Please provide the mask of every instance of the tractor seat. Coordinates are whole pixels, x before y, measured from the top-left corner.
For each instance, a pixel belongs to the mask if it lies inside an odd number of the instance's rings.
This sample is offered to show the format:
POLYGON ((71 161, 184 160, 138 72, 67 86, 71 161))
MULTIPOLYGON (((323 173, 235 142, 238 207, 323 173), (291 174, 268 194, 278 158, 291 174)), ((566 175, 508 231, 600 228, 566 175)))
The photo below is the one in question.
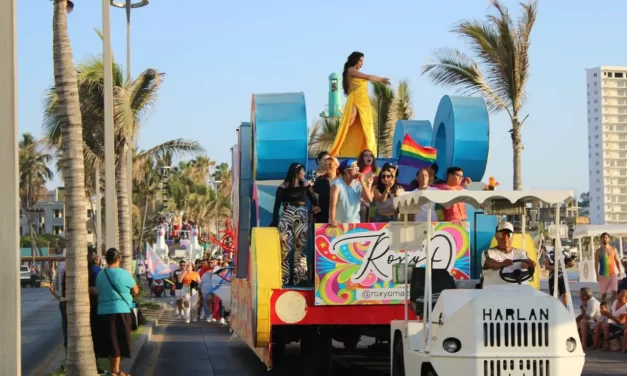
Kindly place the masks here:
MULTIPOLYGON (((419 317, 424 317, 424 303, 426 282, 425 284, 426 270, 424 267, 415 268, 412 272, 410 284, 410 305, 414 313, 419 317)), ((434 307, 441 292, 445 290, 452 290, 457 288, 455 280, 446 269, 432 269, 432 308, 434 307)))

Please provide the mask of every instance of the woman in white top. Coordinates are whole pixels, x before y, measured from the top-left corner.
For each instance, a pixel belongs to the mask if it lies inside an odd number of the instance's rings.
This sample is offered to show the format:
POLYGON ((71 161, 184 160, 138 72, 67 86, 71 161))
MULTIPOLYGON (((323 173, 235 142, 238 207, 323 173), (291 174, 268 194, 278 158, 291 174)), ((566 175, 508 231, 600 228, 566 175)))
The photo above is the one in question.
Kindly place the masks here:
POLYGON ((382 169, 379 174, 377 183, 373 188, 373 196, 376 201, 375 214, 375 222, 385 222, 396 221, 398 218, 396 210, 393 203, 394 198, 404 193, 403 188, 395 181, 396 170, 393 166, 389 166, 382 169))
MULTIPOLYGON (((430 190, 435 189, 428 185, 429 181, 429 173, 427 169, 423 168, 424 169, 419 170, 416 176, 417 186, 416 190, 430 190)), ((427 222, 427 217, 429 205, 425 203, 421 208, 420 212, 415 215, 415 221, 420 222, 427 222)), ((435 204, 432 207, 431 222, 438 222, 436 211, 435 213, 435 204)))

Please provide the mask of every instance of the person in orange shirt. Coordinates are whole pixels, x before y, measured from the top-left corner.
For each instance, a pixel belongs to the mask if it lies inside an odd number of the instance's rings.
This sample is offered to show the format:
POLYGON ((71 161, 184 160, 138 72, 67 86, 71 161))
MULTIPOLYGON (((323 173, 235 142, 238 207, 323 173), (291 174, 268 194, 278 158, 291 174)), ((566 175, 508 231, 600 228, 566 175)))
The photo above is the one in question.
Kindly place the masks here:
POLYGON ((188 324, 193 316, 194 321, 196 321, 195 311, 193 315, 190 315, 192 306, 195 309, 198 298, 198 288, 200 281, 200 277, 198 273, 193 270, 191 263, 188 263, 184 272, 179 275, 178 280, 179 283, 182 283, 183 287, 183 301, 185 313, 185 320, 188 324))
MULTIPOLYGON (((468 185, 473 181, 469 178, 464 176, 463 170, 458 167, 451 167, 447 169, 447 175, 445 183, 435 184, 433 187, 440 190, 465 190, 468 185)), ((447 208, 442 207, 442 211, 444 216, 443 221, 457 223, 468 221, 468 218, 466 210, 465 203, 456 203, 447 208)))

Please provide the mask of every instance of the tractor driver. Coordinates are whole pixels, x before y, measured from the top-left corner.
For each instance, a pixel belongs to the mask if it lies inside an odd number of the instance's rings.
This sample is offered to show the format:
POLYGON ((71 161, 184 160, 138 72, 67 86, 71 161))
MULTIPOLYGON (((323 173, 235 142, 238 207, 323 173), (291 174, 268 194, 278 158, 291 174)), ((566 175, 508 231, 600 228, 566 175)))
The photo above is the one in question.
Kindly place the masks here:
POLYGON ((495 236, 497 242, 497 246, 484 251, 482 255, 483 282, 483 286, 497 285, 501 285, 505 283, 515 283, 515 279, 506 280, 503 275, 515 276, 519 273, 524 274, 524 271, 530 268, 535 268, 535 262, 531 260, 526 251, 511 247, 511 242, 514 229, 513 225, 508 222, 502 222, 497 226, 495 236))

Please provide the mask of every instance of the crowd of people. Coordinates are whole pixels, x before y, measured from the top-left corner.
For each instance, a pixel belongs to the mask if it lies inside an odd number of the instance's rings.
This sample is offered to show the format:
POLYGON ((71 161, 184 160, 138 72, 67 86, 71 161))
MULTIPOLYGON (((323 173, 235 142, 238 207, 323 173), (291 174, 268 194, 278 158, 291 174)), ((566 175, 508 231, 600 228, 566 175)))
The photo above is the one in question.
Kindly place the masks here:
MULTIPOLYGON (((302 164, 292 163, 287 171, 285 179, 277 188, 271 226, 277 227, 281 235, 282 265, 283 285, 304 285, 309 284, 305 250, 310 226, 314 223, 327 223, 334 226, 344 223, 385 222, 396 221, 400 216, 393 204, 393 199, 405 193, 405 189, 397 182, 398 168, 389 162, 378 168, 373 151, 363 150, 356 159, 348 158, 340 162, 328 152, 320 152, 316 159, 318 169, 307 172, 302 164), (294 259, 293 269, 289 267, 292 254, 294 259), (307 199, 311 204, 311 214, 307 207, 307 199)), ((410 185, 412 190, 438 189, 443 190, 464 190, 471 180, 463 176, 463 169, 456 167, 447 168, 445 180, 437 180, 438 167, 435 163, 428 168, 420 169, 410 185)), ((432 208, 432 221, 440 220, 459 223, 468 220, 464 204, 459 203, 444 209, 440 219, 432 208)), ((427 204, 416 216, 416 221, 425 221, 427 217, 427 204)))
POLYGON ((220 257, 201 260, 196 260, 194 264, 189 263, 183 260, 179 261, 179 269, 172 273, 172 278, 175 285, 176 309, 174 315, 188 323, 199 320, 205 320, 208 322, 218 322, 223 325, 227 324, 227 313, 222 301, 214 292, 219 286, 213 286, 212 277, 216 271, 222 270, 226 272, 231 267, 231 260, 227 258, 224 260, 220 257))

